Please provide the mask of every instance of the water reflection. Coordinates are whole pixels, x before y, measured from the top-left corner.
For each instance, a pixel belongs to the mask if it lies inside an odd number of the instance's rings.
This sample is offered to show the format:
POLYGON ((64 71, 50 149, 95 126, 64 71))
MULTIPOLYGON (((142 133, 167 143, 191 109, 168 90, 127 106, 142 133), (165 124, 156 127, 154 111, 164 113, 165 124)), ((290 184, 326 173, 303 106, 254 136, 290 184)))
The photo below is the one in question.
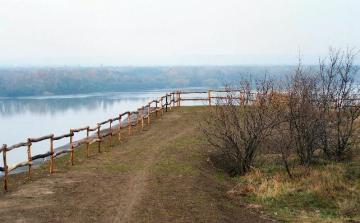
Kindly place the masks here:
POLYGON ((112 93, 96 95, 85 95, 63 96, 41 97, 16 98, 0 99, 0 116, 5 117, 9 117, 19 115, 24 115, 25 113, 29 113, 38 115, 42 115, 49 114, 54 115, 61 114, 68 110, 79 111, 83 110, 92 111, 100 109, 105 110, 113 107, 115 102, 120 100, 135 101, 142 101, 162 94, 159 92, 145 93, 112 93))
MULTIPOLYGON (((95 127, 97 123, 108 119, 117 117, 120 113, 127 111, 133 111, 154 99, 158 99, 170 91, 164 90, 158 91, 140 92, 88 94, 84 95, 50 96, 0 99, 0 124, 3 128, 0 128, 0 144, 6 143, 9 146, 22 142, 26 142, 27 138, 31 137, 35 138, 50 134, 54 134, 56 136, 69 133, 69 129, 87 126, 95 127)), ((26 148, 19 148, 8 152, 8 165, 10 165, 27 160, 26 148)), ((32 146, 32 156, 49 151, 49 141, 37 143, 32 146)), ((53 142, 55 148, 62 146, 68 143, 68 139, 53 142)), ((85 137, 85 132, 75 135, 74 140, 79 140, 85 137)), ((194 98, 199 97, 199 95, 184 95, 184 98, 194 98)), ((185 102, 186 105, 202 104, 202 102, 185 102)), ((2 159, 0 159, 0 165, 2 165, 2 159)), ((206 94, 201 96, 207 97, 206 94)))

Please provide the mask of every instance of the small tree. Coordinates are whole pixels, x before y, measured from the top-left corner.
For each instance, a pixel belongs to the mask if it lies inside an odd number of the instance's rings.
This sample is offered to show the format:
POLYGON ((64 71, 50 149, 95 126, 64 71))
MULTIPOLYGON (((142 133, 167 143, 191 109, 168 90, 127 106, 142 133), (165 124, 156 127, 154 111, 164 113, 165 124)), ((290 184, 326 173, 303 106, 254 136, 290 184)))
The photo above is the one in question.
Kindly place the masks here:
POLYGON ((275 118, 279 119, 278 120, 278 125, 276 125, 274 130, 269 140, 268 141, 268 145, 271 151, 281 155, 281 163, 286 170, 290 178, 292 178, 291 168, 290 166, 289 157, 293 154, 295 149, 294 146, 294 137, 291 137, 291 132, 289 128, 289 110, 287 102, 289 95, 285 95, 283 89, 283 83, 279 83, 277 91, 273 92, 272 99, 272 103, 274 110, 277 114, 275 118))
POLYGON ((355 134, 357 131, 356 125, 354 125, 355 120, 360 116, 360 107, 356 104, 360 101, 355 101, 359 94, 359 86, 355 81, 355 77, 360 67, 354 65, 354 62, 357 55, 354 51, 347 49, 346 53, 338 49, 329 48, 329 58, 327 63, 325 59, 319 62, 319 70, 318 75, 321 81, 321 93, 323 125, 323 132, 322 139, 324 152, 328 158, 333 158, 337 160, 343 159, 348 151, 354 146, 356 139, 355 134))
POLYGON ((204 121, 203 131, 207 137, 209 143, 220 151, 225 156, 227 165, 229 172, 235 175, 243 175, 249 171, 260 149, 263 142, 271 133, 271 132, 277 124, 276 114, 271 103, 271 93, 273 89, 273 80, 266 77, 261 80, 244 79, 240 81, 239 88, 241 91, 239 99, 239 93, 231 92, 232 87, 228 86, 225 88, 230 91, 225 95, 227 96, 216 100, 215 107, 211 109, 210 114, 204 121))
POLYGON ((288 79, 288 89, 289 95, 287 104, 288 110, 287 121, 289 125, 290 137, 291 137, 302 165, 310 166, 312 160, 314 151, 319 148, 321 132, 322 120, 321 114, 319 110, 320 104, 318 100, 318 81, 319 83, 318 77, 314 74, 310 68, 305 70, 303 68, 300 61, 298 67, 294 75, 288 79))
POLYGON ((313 160, 314 152, 319 149, 323 150, 327 158, 339 160, 343 159, 355 144, 356 140, 357 126, 354 122, 360 117, 360 108, 358 99, 360 89, 355 77, 360 67, 353 65, 357 54, 350 50, 343 52, 330 48, 328 64, 325 59, 320 62, 318 71, 312 67, 304 68, 300 59, 299 64, 293 75, 289 76, 284 84, 280 82, 278 89, 274 90, 274 80, 266 76, 262 79, 254 80, 250 78, 241 80, 238 87, 241 93, 233 91, 231 86, 226 86, 227 94, 216 101, 215 106, 210 109, 209 115, 205 118, 202 130, 207 137, 209 143, 224 154, 229 173, 243 175, 249 171, 257 155, 265 143, 275 151, 281 154, 282 162, 290 177, 292 176, 287 157, 294 153, 298 155, 301 165, 310 166, 313 160))

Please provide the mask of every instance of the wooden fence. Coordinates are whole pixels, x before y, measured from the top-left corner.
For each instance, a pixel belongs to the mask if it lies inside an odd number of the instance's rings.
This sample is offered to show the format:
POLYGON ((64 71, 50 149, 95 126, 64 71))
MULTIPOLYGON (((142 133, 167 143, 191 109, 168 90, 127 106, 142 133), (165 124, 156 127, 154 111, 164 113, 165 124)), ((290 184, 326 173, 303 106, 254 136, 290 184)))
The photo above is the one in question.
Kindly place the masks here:
POLYGON ((66 153, 70 153, 70 164, 74 165, 74 150, 82 145, 86 144, 86 153, 87 157, 90 157, 90 145, 97 143, 98 145, 98 152, 101 152, 101 143, 105 137, 109 137, 110 147, 113 145, 113 137, 117 135, 118 140, 121 141, 122 133, 123 130, 127 130, 127 135, 131 136, 131 127, 135 127, 138 130, 144 127, 144 121, 146 120, 148 124, 151 122, 151 116, 153 113, 157 117, 172 109, 175 106, 180 106, 180 92, 173 92, 163 96, 158 100, 153 100, 135 111, 129 111, 119 114, 118 116, 99 123, 94 127, 85 126, 85 127, 74 129, 70 129, 69 133, 58 136, 51 134, 37 138, 28 138, 26 142, 22 142, 9 147, 4 143, 0 148, 0 153, 3 152, 3 161, 4 167, 0 167, 0 171, 4 173, 4 187, 6 192, 8 189, 8 181, 9 173, 20 167, 28 166, 28 175, 30 180, 33 180, 32 168, 35 160, 50 157, 50 163, 49 172, 53 174, 53 159, 62 154, 66 153), (27 147, 27 161, 15 164, 11 166, 7 166, 7 152, 21 147, 27 147), (50 149, 46 153, 33 156, 31 152, 31 148, 33 144, 45 140, 49 140, 50 144, 50 149), (53 142, 65 138, 69 138, 70 143, 68 148, 54 152, 53 142), (73 138, 78 132, 86 131, 87 135, 87 138, 73 143, 73 138), (101 128, 104 124, 109 124, 109 128, 105 133, 101 128), (97 137, 91 140, 90 135, 91 132, 97 132, 97 137), (122 125, 122 120, 125 116, 126 125, 122 125), (135 116, 135 121, 130 119, 135 116), (112 127, 117 123, 117 128, 112 127))
MULTIPOLYGON (((99 123, 94 127, 85 126, 85 127, 74 129, 70 129, 69 133, 58 136, 52 134, 37 138, 28 138, 26 142, 19 143, 8 147, 4 143, 0 148, 0 153, 3 152, 3 161, 4 167, 0 167, 0 171, 4 172, 4 183, 5 191, 8 191, 8 176, 10 172, 20 167, 28 166, 28 171, 29 179, 33 180, 32 169, 33 161, 38 159, 45 158, 50 156, 50 163, 49 172, 53 174, 53 159, 58 156, 65 153, 70 153, 70 164, 74 166, 74 150, 82 145, 86 144, 86 153, 87 157, 90 157, 90 145, 97 143, 98 147, 98 152, 101 152, 101 143, 103 138, 109 137, 110 147, 112 147, 113 137, 117 135, 118 140, 121 141, 123 130, 127 131, 127 135, 131 136, 131 127, 135 127, 138 130, 144 127, 145 118, 148 124, 151 122, 151 115, 155 113, 155 117, 162 115, 173 107, 180 106, 182 101, 203 101, 211 107, 213 99, 229 99, 229 95, 223 96, 214 95, 211 93, 232 93, 230 100, 239 100, 240 103, 243 103, 245 99, 243 96, 244 92, 239 90, 209 90, 207 91, 178 91, 167 94, 163 96, 158 100, 153 100, 135 111, 128 111, 120 114, 116 117, 99 123), (9 167, 7 164, 7 152, 22 147, 27 147, 27 153, 28 159, 27 161, 15 164, 9 167), (45 140, 50 140, 50 150, 46 153, 32 156, 31 147, 33 144, 45 140), (70 143, 68 148, 54 152, 53 142, 65 138, 69 138, 70 143), (85 130, 87 134, 86 139, 75 142, 73 142, 74 135, 85 130), (208 94, 204 97, 194 98, 182 98, 182 95, 186 95, 189 94, 208 94), (101 127, 109 122, 109 128, 107 133, 102 134, 101 127), (91 140, 90 139, 90 132, 97 132, 97 137, 91 140), (127 121, 126 125, 123 127, 121 121, 124 116, 127 121), (131 121, 131 115, 137 116, 135 121, 131 121), (114 123, 118 123, 117 129, 113 129, 114 123)), ((356 102, 356 107, 360 99, 348 99, 356 102)), ((248 101, 255 101, 257 99, 247 98, 248 101)), ((258 93, 250 93, 250 95, 255 95, 258 93)))

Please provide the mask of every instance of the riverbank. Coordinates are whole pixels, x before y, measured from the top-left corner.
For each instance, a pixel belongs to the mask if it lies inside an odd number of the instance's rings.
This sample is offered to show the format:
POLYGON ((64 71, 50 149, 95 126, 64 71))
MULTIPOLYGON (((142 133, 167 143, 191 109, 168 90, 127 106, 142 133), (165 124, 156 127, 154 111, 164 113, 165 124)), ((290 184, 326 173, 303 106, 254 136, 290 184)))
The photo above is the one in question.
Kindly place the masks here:
MULTIPOLYGON (((33 161, 33 167, 36 167, 45 163, 46 163, 50 162, 49 161, 48 157, 44 159, 38 159, 33 161)), ((11 175, 27 171, 29 167, 26 166, 17 168, 9 173, 9 175, 11 175)), ((139 118, 141 117, 141 114, 134 114, 130 115, 130 124, 132 125, 137 123, 139 118)), ((54 153, 61 150, 68 149, 70 148, 70 142, 66 144, 56 148, 54 148, 54 153)), ((123 120, 122 119, 121 126, 123 128, 129 124, 129 120, 127 118, 123 120)), ((101 135, 105 135, 105 134, 109 133, 109 128, 104 128, 106 129, 101 130, 101 135)), ((93 139, 97 138, 97 132, 89 136, 89 140, 91 141, 93 139)), ((82 138, 82 139, 74 141, 73 142, 74 146, 77 142, 81 141, 86 140, 86 138, 82 138)), ((146 108, 143 112, 143 116, 145 116, 148 114, 148 110, 146 108)), ((120 124, 117 124, 112 126, 113 129, 117 129, 119 125, 120 124)), ((56 157, 55 159, 59 158, 67 154, 63 153, 56 157)), ((0 179, 4 177, 4 173, 0 171, 0 179)), ((157 108, 154 107, 150 107, 151 111, 153 111, 157 108)))
POLYGON ((54 161, 54 174, 49 175, 47 163, 34 169, 34 179, 31 183, 27 177, 27 173, 20 173, 9 177, 10 192, 0 195, 0 222, 24 221, 45 222, 176 222, 264 222, 268 221, 256 212, 249 211, 247 205, 243 203, 241 197, 232 198, 226 194, 235 184, 229 180, 224 180, 224 174, 212 165, 207 158, 211 150, 204 146, 204 138, 197 127, 204 111, 204 107, 179 107, 157 118, 153 115, 151 125, 146 125, 143 131, 133 131, 129 138, 125 134, 122 142, 114 141, 114 145, 111 149, 107 138, 102 143, 103 150, 99 155, 96 144, 90 147, 90 158, 86 158, 86 150, 84 146, 75 151, 75 165, 70 167, 68 154, 54 161))

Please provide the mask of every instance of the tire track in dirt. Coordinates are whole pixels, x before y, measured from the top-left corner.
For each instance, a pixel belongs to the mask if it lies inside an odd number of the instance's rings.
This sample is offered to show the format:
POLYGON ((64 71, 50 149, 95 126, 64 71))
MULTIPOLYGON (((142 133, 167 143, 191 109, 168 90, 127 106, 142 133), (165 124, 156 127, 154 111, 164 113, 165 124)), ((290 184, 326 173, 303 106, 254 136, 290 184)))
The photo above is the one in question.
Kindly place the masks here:
MULTIPOLYGON (((165 116, 161 117, 163 125, 163 129, 166 129, 167 133, 173 135, 169 138, 164 138, 162 132, 163 131, 158 131, 145 134, 143 138, 147 139, 147 138, 151 137, 151 140, 147 140, 149 143, 145 153, 146 160, 144 160, 144 169, 139 171, 131 180, 128 184, 130 184, 129 193, 125 193, 128 195, 122 202, 124 202, 127 204, 125 208, 121 207, 118 209, 118 213, 115 217, 113 222, 126 222, 130 219, 133 212, 136 207, 140 202, 146 190, 147 186, 147 182, 149 178, 149 169, 153 164, 156 159, 158 154, 168 141, 183 135, 184 129, 181 134, 177 132, 178 130, 173 128, 171 124, 172 121, 175 121, 181 117, 177 115, 172 115, 170 116, 165 116)), ((137 146, 135 141, 135 146, 137 146)))

